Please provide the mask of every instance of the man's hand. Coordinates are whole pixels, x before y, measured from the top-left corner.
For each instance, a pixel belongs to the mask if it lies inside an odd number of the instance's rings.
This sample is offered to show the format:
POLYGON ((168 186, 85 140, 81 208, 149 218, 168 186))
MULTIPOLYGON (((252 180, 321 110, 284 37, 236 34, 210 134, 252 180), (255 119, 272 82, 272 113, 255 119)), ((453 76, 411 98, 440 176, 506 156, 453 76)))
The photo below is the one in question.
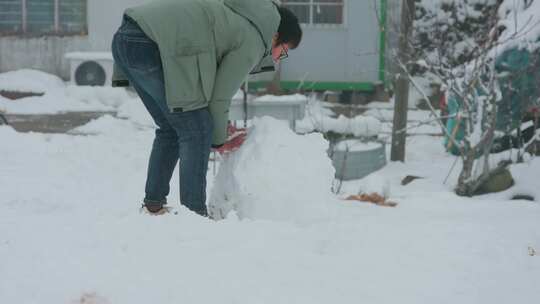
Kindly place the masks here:
POLYGON ((230 153, 238 149, 244 142, 246 138, 247 134, 246 129, 241 128, 237 128, 230 124, 228 126, 228 137, 226 143, 222 145, 218 146, 212 146, 213 150, 221 154, 222 155, 230 153))

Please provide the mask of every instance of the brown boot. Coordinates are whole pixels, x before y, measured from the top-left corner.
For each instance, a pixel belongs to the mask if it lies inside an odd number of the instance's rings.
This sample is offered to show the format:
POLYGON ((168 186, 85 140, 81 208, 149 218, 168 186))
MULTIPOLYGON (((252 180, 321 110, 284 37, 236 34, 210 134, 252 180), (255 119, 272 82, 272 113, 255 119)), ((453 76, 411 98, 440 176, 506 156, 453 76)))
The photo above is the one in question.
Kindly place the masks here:
POLYGON ((154 201, 147 200, 145 199, 143 204, 142 207, 147 209, 148 212, 152 214, 162 214, 166 212, 168 210, 165 208, 166 202, 154 201))
POLYGON ((156 214, 161 212, 166 209, 164 207, 162 204, 146 204, 144 205, 148 211, 149 212, 153 214, 156 214))

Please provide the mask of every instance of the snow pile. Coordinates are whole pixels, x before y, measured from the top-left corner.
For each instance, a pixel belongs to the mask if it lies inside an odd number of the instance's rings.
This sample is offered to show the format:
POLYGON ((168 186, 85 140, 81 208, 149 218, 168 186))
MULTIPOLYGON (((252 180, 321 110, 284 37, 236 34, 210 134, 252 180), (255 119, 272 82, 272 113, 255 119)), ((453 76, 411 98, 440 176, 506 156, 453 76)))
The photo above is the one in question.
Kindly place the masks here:
POLYGON ((364 115, 360 115, 353 118, 348 118, 342 115, 337 118, 330 117, 333 113, 332 111, 323 107, 321 101, 315 99, 311 99, 306 106, 306 114, 304 119, 297 122, 296 131, 300 133, 310 133, 315 131, 324 133, 329 132, 333 132, 343 134, 351 134, 357 137, 369 137, 376 136, 382 131, 382 124, 377 118, 364 115))
POLYGON ((67 133, 75 135, 90 135, 109 134, 113 134, 119 136, 124 136, 133 132, 134 129, 141 130, 149 129, 153 126, 149 126, 137 124, 137 122, 130 119, 119 119, 108 114, 93 120, 84 125, 71 130, 67 133))
POLYGON ((272 95, 265 95, 258 97, 253 100, 256 102, 292 102, 303 101, 307 101, 307 97, 305 95, 299 94, 295 94, 291 95, 284 95, 280 96, 272 95))
MULTIPOLYGON (((307 102, 307 97, 301 94, 281 95, 273 95, 269 94, 260 96, 255 96, 251 94, 247 96, 249 101, 258 102, 299 102, 299 101, 303 102, 307 102)), ((233 97, 232 100, 242 101, 244 97, 244 94, 242 90, 238 90, 233 97)))
POLYGON ((111 52, 69 52, 71 53, 66 53, 64 57, 67 59, 74 60, 113 60, 113 56, 111 52))
POLYGON ((142 127, 156 127, 155 123, 146 109, 143 105, 142 101, 137 97, 133 96, 116 108, 117 112, 116 116, 120 118, 128 119, 135 124, 142 127))
POLYGON ((4 73, 0 73, 0 91, 20 92, 43 93, 56 89, 63 88, 65 83, 57 76, 36 70, 28 69, 23 69, 21 70, 13 71, 4 73))
POLYGON ((36 71, 23 70, 22 73, 13 72, 17 77, 11 77, 12 72, 0 74, 0 90, 15 91, 19 90, 25 92, 43 92, 45 96, 35 96, 23 98, 15 101, 0 98, 0 108, 11 114, 54 114, 64 112, 82 112, 86 111, 113 112, 119 111, 122 117, 127 117, 136 116, 138 121, 147 121, 148 115, 144 114, 145 112, 144 107, 139 107, 142 103, 136 95, 130 95, 124 88, 100 87, 66 86, 55 76, 48 74, 39 72, 34 75, 29 75, 28 82, 23 82, 21 77, 28 72, 32 74, 36 71), (146 118, 141 119, 142 115, 146 118), (7 78, 6 82, 2 81, 7 78))
POLYGON ((124 89, 120 89, 107 87, 86 87, 68 86, 70 87, 53 89, 46 92, 44 96, 22 98, 15 102, 8 100, 0 99, 0 107, 10 114, 51 114, 67 112, 100 111, 100 112, 115 111, 126 103, 140 103, 136 97, 130 97, 124 89))
POLYGON ((527 47, 531 50, 536 49, 540 47, 540 1, 527 1, 505 0, 499 8, 499 27, 503 26, 507 29, 501 34, 499 41, 502 41, 505 49, 517 46, 522 47, 527 47))
POLYGON ((352 134, 358 137, 367 137, 376 136, 380 133, 381 129, 381 124, 379 120, 373 117, 367 116, 357 116, 353 118, 348 118, 342 115, 341 115, 336 119, 328 118, 324 118, 318 122, 318 129, 324 132, 332 131, 337 133, 344 134, 352 134))
POLYGON ((64 93, 67 99, 68 99, 85 104, 91 105, 102 106, 102 109, 115 109, 127 102, 132 102, 131 99, 137 98, 129 96, 126 90, 121 88, 106 87, 106 86, 101 87, 81 86, 71 85, 66 88, 64 93))
MULTIPOLYGON (((223 164, 235 169, 234 175, 222 170, 215 186, 212 170, 208 171, 209 191, 229 180, 242 182, 240 189, 245 204, 252 203, 258 208, 273 208, 261 217, 284 219, 288 212, 296 219, 308 214, 320 216, 314 220, 295 221, 238 220, 233 216, 217 222, 200 217, 179 206, 178 173, 173 174, 169 204, 179 212, 156 217, 139 213, 154 128, 140 128, 134 121, 105 116, 80 129, 97 134, 93 136, 76 136, 61 134, 18 133, 6 125, 0 128, 0 155, 0 232, 0 303, 90 303, 94 304, 185 303, 289 304, 424 303, 532 303, 540 297, 538 282, 540 275, 540 212, 538 178, 540 158, 510 168, 516 180, 516 189, 477 198, 461 198, 452 193, 459 169, 453 170, 448 182, 444 182, 456 159, 441 148, 439 138, 431 136, 410 136, 407 141, 407 162, 392 163, 362 180, 344 182, 339 197, 365 192, 391 193, 390 199, 399 203, 398 208, 384 208, 369 204, 329 197, 329 178, 333 173, 324 154, 326 146, 320 135, 296 136, 281 123, 268 119, 257 120, 244 147, 223 164), (533 194, 538 202, 507 201, 514 194, 533 194), (404 187, 400 184, 406 174, 423 177, 404 187)), ((145 111, 142 103, 128 99, 119 107, 135 113, 145 111)))
POLYGON ((278 220, 298 220, 320 218, 328 214, 328 203, 332 201, 331 186, 334 174, 334 169, 327 154, 328 144, 320 134, 298 135, 292 132, 286 123, 269 117, 264 117, 253 121, 253 127, 249 129, 248 138, 240 150, 226 157, 220 167, 209 203, 211 212, 219 211, 219 216, 224 217, 232 209, 236 210, 239 217, 278 220))
POLYGON ((337 118, 338 119, 321 115, 315 115, 313 116, 309 116, 305 119, 299 122, 297 126, 297 130, 302 133, 307 133, 315 131, 324 132, 333 132, 341 134, 351 134, 358 137, 369 137, 376 136, 381 132, 382 126, 381 122, 376 118, 368 116, 357 116, 353 118, 348 118, 342 115, 337 118))
POLYGON ((129 118, 142 125, 149 126, 153 125, 152 121, 139 98, 135 93, 129 93, 125 88, 99 87, 66 85, 61 79, 54 75, 35 70, 19 70, 0 74, 0 91, 43 93, 43 96, 32 96, 13 101, 0 97, 0 109, 10 114, 53 114, 65 112, 83 112, 87 111, 98 112, 117 112, 120 118, 129 118))

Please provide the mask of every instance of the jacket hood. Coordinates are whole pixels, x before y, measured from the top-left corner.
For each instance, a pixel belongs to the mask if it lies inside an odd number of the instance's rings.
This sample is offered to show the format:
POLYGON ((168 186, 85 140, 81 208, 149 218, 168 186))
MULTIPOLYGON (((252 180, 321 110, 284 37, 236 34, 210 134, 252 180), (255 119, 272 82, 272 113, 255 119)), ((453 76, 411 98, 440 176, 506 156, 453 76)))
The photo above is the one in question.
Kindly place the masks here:
POLYGON ((232 10, 250 21, 259 32, 265 46, 265 57, 271 53, 271 42, 274 35, 278 30, 281 19, 276 4, 269 0, 224 0, 224 4, 232 10))

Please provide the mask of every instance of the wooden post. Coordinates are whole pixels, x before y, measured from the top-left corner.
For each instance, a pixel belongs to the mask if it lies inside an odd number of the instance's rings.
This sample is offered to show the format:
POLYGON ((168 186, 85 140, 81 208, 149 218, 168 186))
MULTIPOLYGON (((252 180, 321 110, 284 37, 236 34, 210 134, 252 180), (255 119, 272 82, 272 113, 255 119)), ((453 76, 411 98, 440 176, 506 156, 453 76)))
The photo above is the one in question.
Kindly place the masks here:
POLYGON ((401 19, 401 23, 398 60, 400 61, 399 65, 402 66, 399 73, 396 85, 396 91, 392 134, 391 161, 405 161, 406 132, 407 122, 408 97, 409 93, 409 81, 404 70, 410 59, 409 43, 415 12, 415 0, 404 0, 402 4, 401 19))

